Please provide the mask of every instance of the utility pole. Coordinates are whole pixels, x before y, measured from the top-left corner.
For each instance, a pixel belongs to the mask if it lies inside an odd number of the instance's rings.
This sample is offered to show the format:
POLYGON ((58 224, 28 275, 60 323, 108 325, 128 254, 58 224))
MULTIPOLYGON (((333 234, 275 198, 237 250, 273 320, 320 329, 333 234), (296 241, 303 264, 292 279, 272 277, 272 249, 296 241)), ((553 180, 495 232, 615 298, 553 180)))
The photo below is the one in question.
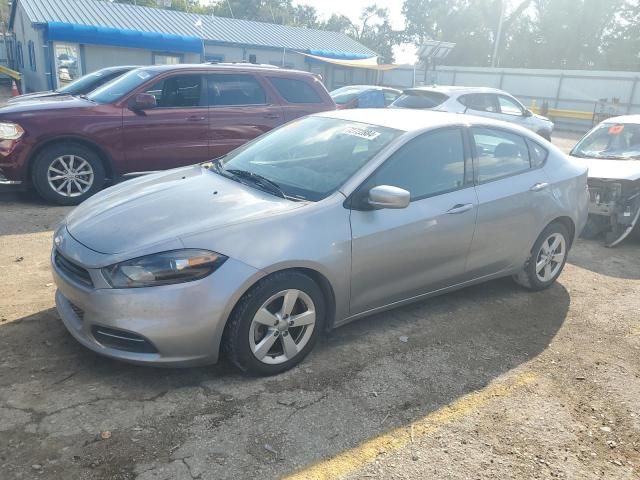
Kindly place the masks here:
POLYGON ((501 40, 503 27, 504 19, 506 8, 506 0, 501 0, 501 9, 498 27, 497 33, 494 42, 494 47, 491 64, 491 67, 496 67, 497 59, 501 40))

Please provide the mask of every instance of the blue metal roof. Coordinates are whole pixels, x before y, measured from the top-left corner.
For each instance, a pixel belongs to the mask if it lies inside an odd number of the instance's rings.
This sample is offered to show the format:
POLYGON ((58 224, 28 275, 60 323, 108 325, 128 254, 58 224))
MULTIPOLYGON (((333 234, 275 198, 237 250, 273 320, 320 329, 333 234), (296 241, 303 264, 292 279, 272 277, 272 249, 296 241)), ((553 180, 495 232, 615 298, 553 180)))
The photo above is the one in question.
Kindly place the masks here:
POLYGON ((36 24, 46 24, 53 22, 126 30, 200 38, 207 42, 300 50, 330 51, 338 55, 344 54, 373 56, 377 54, 358 42, 343 34, 335 32, 219 17, 194 14, 156 8, 143 7, 98 0, 14 0, 14 8, 21 6, 29 20, 36 24))

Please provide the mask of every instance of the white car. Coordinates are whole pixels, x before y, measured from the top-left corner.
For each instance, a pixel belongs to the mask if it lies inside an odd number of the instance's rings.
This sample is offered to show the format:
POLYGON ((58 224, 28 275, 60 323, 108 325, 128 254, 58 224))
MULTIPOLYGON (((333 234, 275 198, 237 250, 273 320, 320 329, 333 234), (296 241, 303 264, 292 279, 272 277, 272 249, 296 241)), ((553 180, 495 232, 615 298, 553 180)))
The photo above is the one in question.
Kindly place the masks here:
POLYGON ((617 245, 635 230, 640 235, 640 115, 630 115, 607 119, 591 130, 574 148, 569 154, 588 169, 588 182, 590 194, 589 220, 582 235, 588 238, 592 238, 604 233, 605 244, 610 247, 617 245))
POLYGON ((464 113, 496 119, 517 124, 534 132, 549 141, 555 124, 547 118, 532 112, 514 97, 499 89, 479 87, 438 86, 430 87, 417 87, 404 90, 403 94, 391 104, 391 108, 402 108, 427 109, 457 113, 464 113))

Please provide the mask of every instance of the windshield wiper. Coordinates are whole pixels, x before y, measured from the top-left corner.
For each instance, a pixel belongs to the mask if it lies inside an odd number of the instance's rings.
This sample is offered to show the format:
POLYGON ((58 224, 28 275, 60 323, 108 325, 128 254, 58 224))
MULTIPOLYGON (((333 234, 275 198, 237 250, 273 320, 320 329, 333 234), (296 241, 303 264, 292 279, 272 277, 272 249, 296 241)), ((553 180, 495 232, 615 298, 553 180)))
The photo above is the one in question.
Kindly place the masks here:
POLYGON ((201 166, 208 169, 212 169, 216 171, 217 173, 221 173, 222 169, 221 164, 222 159, 226 157, 227 156, 226 154, 219 157, 214 158, 206 162, 201 163, 201 166))
POLYGON ((282 198, 287 198, 287 196, 277 183, 257 173, 239 169, 223 169, 219 167, 221 171, 227 172, 237 177, 251 181, 254 184, 282 198))

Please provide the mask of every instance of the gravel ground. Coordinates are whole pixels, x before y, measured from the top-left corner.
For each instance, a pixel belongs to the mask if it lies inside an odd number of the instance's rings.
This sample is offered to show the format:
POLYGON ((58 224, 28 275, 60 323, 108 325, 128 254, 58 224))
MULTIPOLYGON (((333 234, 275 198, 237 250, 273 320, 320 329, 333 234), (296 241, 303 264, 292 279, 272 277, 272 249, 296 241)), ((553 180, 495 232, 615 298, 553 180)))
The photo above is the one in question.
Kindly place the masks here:
MULTIPOLYGON (((611 250, 594 241, 577 241, 560 281, 546 292, 526 293, 506 278, 367 318, 337 330, 322 340, 304 364, 282 375, 265 379, 245 378, 226 365, 184 370, 135 367, 100 357, 81 347, 64 331, 53 306, 53 287, 48 265, 52 228, 69 209, 49 206, 26 194, 3 194, 0 199, 0 478, 169 480, 174 479, 302 478, 593 479, 639 479, 640 467, 640 241, 630 240, 611 250)), ((556 140, 565 147, 574 140, 556 140)))

